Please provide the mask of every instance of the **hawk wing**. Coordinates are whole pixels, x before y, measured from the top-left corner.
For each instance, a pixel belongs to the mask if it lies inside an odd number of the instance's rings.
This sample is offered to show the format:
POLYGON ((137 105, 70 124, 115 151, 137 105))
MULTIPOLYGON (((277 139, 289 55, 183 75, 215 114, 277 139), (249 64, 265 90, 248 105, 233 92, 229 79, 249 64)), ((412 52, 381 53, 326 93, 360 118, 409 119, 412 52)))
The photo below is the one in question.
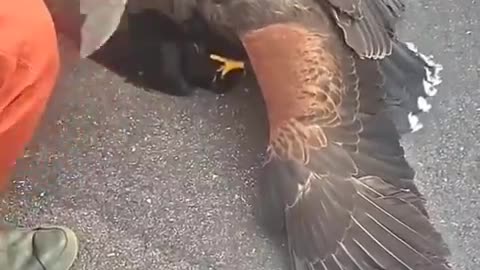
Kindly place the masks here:
POLYGON ((377 59, 391 54, 392 50, 392 38, 394 38, 395 29, 395 25, 405 9, 404 3, 400 0, 315 0, 326 10, 332 15, 338 26, 342 29, 346 43, 361 57, 377 59))
MULTIPOLYGON (((429 221, 422 199, 413 182, 414 172, 405 159, 403 150, 399 143, 398 130, 388 113, 387 94, 391 74, 385 71, 381 61, 362 58, 347 46, 334 27, 317 25, 309 27, 299 23, 276 23, 246 32, 241 38, 263 94, 267 108, 270 128, 269 150, 270 159, 266 166, 266 177, 260 181, 262 195, 271 204, 267 211, 274 223, 285 224, 293 269, 356 270, 379 269, 434 270, 449 269, 446 259, 449 252, 440 235, 429 221)), ((356 15, 355 6, 332 0, 333 4, 350 16, 356 15)))

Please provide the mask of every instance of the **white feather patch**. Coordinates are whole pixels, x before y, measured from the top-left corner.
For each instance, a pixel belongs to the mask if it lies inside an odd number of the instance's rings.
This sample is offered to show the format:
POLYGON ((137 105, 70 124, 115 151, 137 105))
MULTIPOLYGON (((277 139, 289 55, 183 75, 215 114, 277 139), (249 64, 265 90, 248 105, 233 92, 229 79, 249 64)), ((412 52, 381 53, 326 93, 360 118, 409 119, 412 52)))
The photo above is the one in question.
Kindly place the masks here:
POLYGON ((423 128, 423 124, 421 123, 420 122, 418 116, 414 115, 410 112, 408 115, 408 118, 411 130, 412 130, 412 134, 413 133, 423 128))
POLYGON ((405 42, 406 46, 417 55, 425 61, 427 65, 425 68, 426 77, 423 82, 425 92, 428 96, 432 96, 436 95, 438 91, 436 88, 442 81, 439 73, 443 70, 443 66, 433 61, 433 56, 427 56, 423 54, 418 52, 418 48, 414 44, 410 42, 405 42))
POLYGON ((405 42, 405 43, 407 47, 407 48, 416 53, 418 53, 418 49, 415 44, 414 44, 411 42, 405 42))
POLYGON ((418 108, 424 112, 429 112, 432 107, 432 105, 428 103, 428 102, 424 97, 420 96, 417 100, 417 104, 418 108))

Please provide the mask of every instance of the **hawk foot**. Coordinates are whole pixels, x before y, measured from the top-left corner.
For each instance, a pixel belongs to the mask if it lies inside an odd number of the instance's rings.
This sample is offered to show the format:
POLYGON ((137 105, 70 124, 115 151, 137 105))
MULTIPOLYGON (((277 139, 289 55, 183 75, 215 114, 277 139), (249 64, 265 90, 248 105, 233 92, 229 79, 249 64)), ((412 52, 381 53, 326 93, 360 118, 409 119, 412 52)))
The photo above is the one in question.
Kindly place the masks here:
MULTIPOLYGON (((217 70, 220 74, 222 80, 229 73, 235 70, 243 70, 245 73, 245 63, 242 61, 235 60, 213 54, 210 54, 210 59, 217 61, 222 63, 222 64, 217 70)), ((216 75, 215 78, 216 80, 216 75)))

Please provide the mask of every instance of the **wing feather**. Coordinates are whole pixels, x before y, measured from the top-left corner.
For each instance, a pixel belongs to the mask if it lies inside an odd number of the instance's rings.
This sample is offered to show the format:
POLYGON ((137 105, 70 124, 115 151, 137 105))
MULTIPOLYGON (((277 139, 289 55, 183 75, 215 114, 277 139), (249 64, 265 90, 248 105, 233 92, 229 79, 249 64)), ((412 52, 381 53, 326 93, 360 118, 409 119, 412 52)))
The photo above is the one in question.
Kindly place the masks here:
POLYGON ((424 203, 413 182, 414 172, 405 159, 403 150, 399 142, 400 136, 394 124, 385 112, 385 98, 384 79, 377 61, 361 58, 348 48, 341 39, 327 29, 320 33, 297 24, 273 24, 264 28, 250 32, 242 39, 265 98, 270 124, 270 148, 272 156, 265 168, 266 175, 261 184, 261 192, 280 213, 267 212, 282 220, 287 233, 293 269, 338 269, 343 270, 364 269, 449 270, 446 258, 449 252, 442 239, 429 220, 424 207, 424 203), (322 143, 310 144, 320 133, 322 143), (310 67, 310 73, 302 72, 310 67))
POLYGON ((392 50, 392 38, 394 34, 395 25, 403 13, 405 6, 402 0, 331 0, 325 1, 321 0, 317 0, 318 4, 328 10, 335 20, 338 26, 342 29, 346 43, 360 56, 366 58, 379 59, 391 54, 392 50))

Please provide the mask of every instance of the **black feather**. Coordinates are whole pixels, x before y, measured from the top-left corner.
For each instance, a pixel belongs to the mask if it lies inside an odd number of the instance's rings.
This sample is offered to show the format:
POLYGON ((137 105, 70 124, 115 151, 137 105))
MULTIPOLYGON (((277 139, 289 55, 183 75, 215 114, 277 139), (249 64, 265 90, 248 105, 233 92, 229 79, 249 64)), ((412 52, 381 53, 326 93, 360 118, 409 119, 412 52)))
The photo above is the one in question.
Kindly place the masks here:
POLYGON ((149 91, 157 91, 176 96, 190 96, 197 87, 217 93, 225 93, 234 87, 243 75, 239 72, 231 72, 223 79, 213 80, 217 74, 220 63, 211 59, 209 55, 213 53, 232 58, 240 56, 242 52, 241 48, 235 47, 208 29, 203 18, 196 15, 180 25, 167 16, 152 9, 146 9, 139 13, 127 13, 128 30, 120 29, 116 32, 106 45, 90 57, 123 77, 129 82, 144 88, 149 91))
POLYGON ((438 73, 442 70, 442 66, 433 62, 433 60, 421 54, 414 48, 412 44, 408 45, 397 40, 393 45, 393 50, 391 55, 380 61, 380 69, 384 78, 384 83, 383 87, 386 92, 386 102, 388 114, 393 120, 399 132, 402 134, 413 131, 421 127, 420 123, 415 127, 408 118, 414 118, 423 112, 428 112, 432 106, 428 102, 428 98, 435 95, 437 91, 435 87, 442 82, 438 73))

